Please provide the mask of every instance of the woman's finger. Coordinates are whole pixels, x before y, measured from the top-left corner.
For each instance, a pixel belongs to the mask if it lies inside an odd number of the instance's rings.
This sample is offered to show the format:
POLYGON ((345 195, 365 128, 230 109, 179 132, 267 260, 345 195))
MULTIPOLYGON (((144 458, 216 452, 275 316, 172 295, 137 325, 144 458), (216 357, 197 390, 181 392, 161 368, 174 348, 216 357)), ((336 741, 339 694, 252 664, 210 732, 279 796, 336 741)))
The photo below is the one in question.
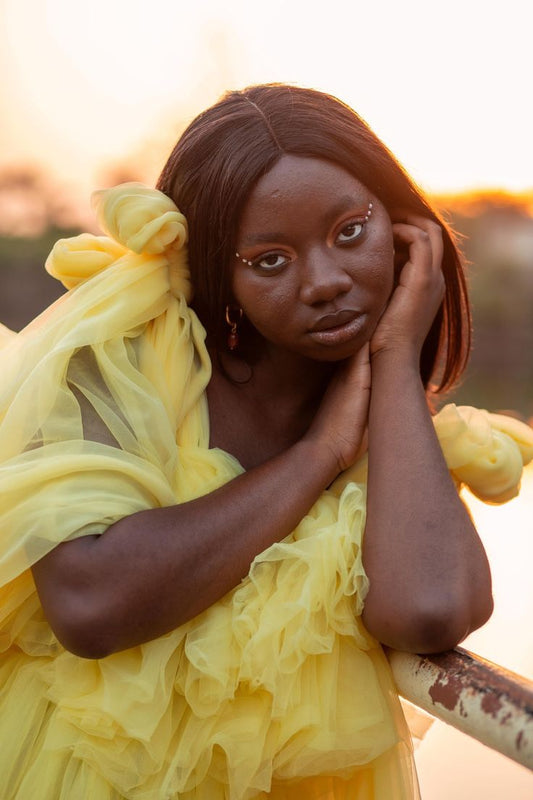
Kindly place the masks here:
POLYGON ((442 228, 431 220, 419 217, 418 224, 397 222, 392 225, 394 237, 397 245, 405 244, 407 247, 409 260, 415 263, 426 262, 428 266, 434 273, 440 271, 442 262, 443 250, 442 228))

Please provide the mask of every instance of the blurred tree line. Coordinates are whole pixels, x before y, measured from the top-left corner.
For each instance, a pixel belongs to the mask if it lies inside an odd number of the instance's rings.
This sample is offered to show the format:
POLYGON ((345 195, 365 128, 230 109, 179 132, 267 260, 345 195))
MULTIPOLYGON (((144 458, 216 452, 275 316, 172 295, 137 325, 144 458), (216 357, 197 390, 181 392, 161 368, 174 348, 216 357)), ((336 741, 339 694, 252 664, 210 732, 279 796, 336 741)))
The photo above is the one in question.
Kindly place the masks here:
MULTIPOLYGON (((435 197, 434 201, 457 234, 466 259, 473 314, 473 348, 469 366, 461 384, 447 399, 493 410, 512 410, 528 419, 533 418, 533 195, 508 195, 501 191, 475 194, 435 197)), ((0 321, 14 330, 19 330, 63 292, 63 288, 42 268, 47 255, 57 238, 74 235, 86 227, 67 192, 36 171, 21 169, 0 174, 0 321)), ((122 169, 119 174, 110 174, 104 184, 109 185, 125 180, 144 179, 122 169)))
POLYGON ((528 419, 533 418, 533 195, 512 195, 501 192, 479 193, 433 199, 458 235, 461 249, 466 259, 473 319, 473 345, 469 366, 461 384, 453 393, 453 402, 499 410, 513 410, 528 419))

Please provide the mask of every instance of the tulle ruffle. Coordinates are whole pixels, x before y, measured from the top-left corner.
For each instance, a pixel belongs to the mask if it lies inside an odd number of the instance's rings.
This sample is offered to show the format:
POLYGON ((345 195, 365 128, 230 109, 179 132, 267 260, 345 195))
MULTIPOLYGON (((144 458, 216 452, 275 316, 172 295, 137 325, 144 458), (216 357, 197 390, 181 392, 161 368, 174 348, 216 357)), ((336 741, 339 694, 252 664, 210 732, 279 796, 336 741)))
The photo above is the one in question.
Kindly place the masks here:
MULTIPOLYGON (((27 742, 40 729, 42 741, 27 757, 25 772, 39 774, 45 752, 65 768, 66 756, 90 766, 121 796, 133 799, 165 797, 246 800, 272 791, 271 797, 300 798, 304 778, 311 797, 319 795, 325 780, 355 792, 360 785, 372 789, 361 797, 412 798, 411 771, 406 731, 384 656, 359 620, 367 584, 361 560, 361 541, 366 501, 363 488, 350 484, 339 499, 325 493, 288 539, 272 546, 254 560, 248 577, 235 590, 190 623, 157 640, 98 661, 87 661, 61 650, 47 657, 25 657, 13 647, 3 664, 13 662, 1 701, 0 739, 14 717, 14 680, 17 684, 17 710, 25 696, 31 709, 45 697, 48 703, 42 717, 16 732, 19 749, 32 751, 27 742), (389 794, 374 794, 376 782, 401 777, 389 794), (378 758, 383 769, 374 772, 372 764, 378 758)), ((31 651, 24 633, 14 643, 31 651)), ((12 796, 0 778, 4 797, 12 796)))

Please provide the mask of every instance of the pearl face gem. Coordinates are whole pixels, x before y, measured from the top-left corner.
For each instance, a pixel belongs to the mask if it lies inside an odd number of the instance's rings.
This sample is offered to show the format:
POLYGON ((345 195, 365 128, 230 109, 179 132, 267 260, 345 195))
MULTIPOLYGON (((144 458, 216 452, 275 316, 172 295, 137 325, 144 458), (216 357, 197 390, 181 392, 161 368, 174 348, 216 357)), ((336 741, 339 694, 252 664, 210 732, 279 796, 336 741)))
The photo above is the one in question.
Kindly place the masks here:
POLYGON ((242 258, 238 252, 235 252, 235 256, 241 260, 244 263, 250 266, 252 266, 252 261, 250 261, 244 258, 242 258))

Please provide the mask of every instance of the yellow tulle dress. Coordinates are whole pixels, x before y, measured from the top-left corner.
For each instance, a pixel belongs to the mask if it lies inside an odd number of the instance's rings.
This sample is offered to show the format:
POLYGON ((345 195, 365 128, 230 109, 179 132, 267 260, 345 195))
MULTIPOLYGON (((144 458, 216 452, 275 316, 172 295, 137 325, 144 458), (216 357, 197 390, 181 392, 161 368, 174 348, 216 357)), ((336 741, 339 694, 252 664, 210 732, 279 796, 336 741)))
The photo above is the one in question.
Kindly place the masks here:
MULTIPOLYGON (((417 795, 409 735, 384 653, 360 622, 367 582, 360 555, 365 516, 365 466, 363 461, 325 492, 290 536, 258 555, 244 581, 212 607, 168 635, 100 660, 83 660, 62 648, 43 616, 30 567, 60 542, 105 531, 113 522, 142 509, 178 504, 210 492, 239 474, 243 469, 229 453, 209 448, 209 420, 205 390, 210 377, 210 362, 204 343, 204 330, 188 304, 191 290, 186 261, 187 221, 166 196, 136 183, 96 194, 96 213, 106 236, 83 235, 56 243, 46 268, 72 289, 18 335, 1 330, 0 345, 0 797, 4 800, 172 800, 248 800, 267 797, 279 800, 410 800, 417 795)), ((533 455, 533 439, 527 426, 481 412, 449 406, 435 420, 444 451, 458 484, 467 481, 485 499, 497 501, 516 493, 524 461, 533 455)))

